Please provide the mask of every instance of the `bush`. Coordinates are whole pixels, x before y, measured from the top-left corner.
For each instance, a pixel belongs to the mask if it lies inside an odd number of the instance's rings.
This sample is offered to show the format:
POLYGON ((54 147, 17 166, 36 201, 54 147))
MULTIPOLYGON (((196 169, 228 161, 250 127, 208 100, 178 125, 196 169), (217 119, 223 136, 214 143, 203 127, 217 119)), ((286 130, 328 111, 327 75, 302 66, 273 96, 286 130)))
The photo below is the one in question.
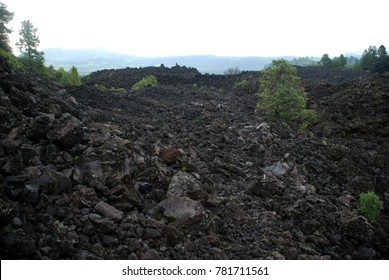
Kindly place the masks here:
POLYGON ((4 57, 6 58, 8 63, 11 68, 19 70, 24 70, 24 66, 23 65, 19 60, 19 59, 12 54, 12 53, 0 48, 0 57, 4 57))
POLYGON ((234 83, 234 91, 238 94, 242 94, 249 93, 250 91, 250 84, 248 80, 245 79, 234 83))
POLYGON ((293 67, 284 59, 273 60, 271 67, 262 71, 262 78, 260 82, 260 92, 257 94, 260 98, 256 106, 261 109, 262 114, 266 118, 280 122, 286 126, 293 129, 306 129, 316 118, 315 111, 306 109, 307 97, 305 90, 302 86, 295 67, 293 67))
POLYGON ((148 75, 138 82, 132 86, 132 89, 137 90, 146 87, 152 87, 157 86, 158 83, 156 77, 152 75, 148 75))
POLYGON ((102 91, 111 91, 120 92, 124 92, 127 90, 124 88, 108 87, 105 86, 101 84, 95 84, 94 86, 97 90, 102 91))
POLYGON ((362 213, 360 214, 364 215, 368 220, 372 221, 376 220, 380 213, 383 209, 383 205, 378 196, 373 192, 368 192, 366 193, 361 193, 359 196, 359 206, 358 210, 362 213))

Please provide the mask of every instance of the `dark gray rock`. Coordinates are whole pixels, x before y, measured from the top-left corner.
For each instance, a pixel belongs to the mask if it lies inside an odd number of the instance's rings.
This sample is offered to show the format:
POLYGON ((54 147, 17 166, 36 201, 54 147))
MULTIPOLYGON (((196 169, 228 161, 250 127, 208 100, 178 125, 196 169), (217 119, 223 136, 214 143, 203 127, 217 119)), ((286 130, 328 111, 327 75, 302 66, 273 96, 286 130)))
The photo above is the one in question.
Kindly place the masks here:
POLYGON ((167 217, 171 217, 174 221, 181 222, 189 219, 194 218, 200 217, 204 215, 204 210, 200 202, 191 199, 187 197, 171 197, 158 204, 165 209, 164 214, 167 217))
POLYGON ((26 184, 22 192, 22 199, 27 202, 33 205, 35 205, 38 201, 39 199, 40 189, 39 185, 34 185, 26 184))
POLYGON ((282 195, 285 189, 285 186, 283 182, 272 175, 270 174, 266 174, 266 173, 261 176, 257 180, 250 188, 250 191, 257 196, 263 197, 265 198, 269 198, 275 195, 282 195))
POLYGON ((123 212, 108 204, 102 201, 100 201, 100 202, 96 204, 95 209, 96 211, 104 216, 109 217, 115 220, 120 220, 122 219, 124 214, 123 212))
POLYGON ((369 260, 374 259, 376 255, 376 251, 374 249, 365 247, 363 247, 358 249, 358 254, 359 258, 365 260, 369 260))
POLYGON ((105 178, 104 175, 102 166, 101 161, 98 160, 94 161, 93 161, 85 163, 83 167, 90 179, 96 179, 100 181, 104 181, 105 178))
POLYGON ((161 259, 159 254, 157 250, 153 249, 148 249, 143 255, 141 258, 143 260, 157 260, 161 259))
POLYGON ((176 162, 182 156, 182 152, 179 149, 172 147, 168 148, 166 148, 161 150, 161 159, 167 164, 172 164, 176 162))
POLYGON ((83 125, 81 121, 69 114, 64 114, 57 122, 51 130, 47 132, 47 138, 57 143, 61 146, 65 148, 70 148, 79 143, 82 143, 84 140, 84 136, 83 125))
POLYGON ((35 141, 38 141, 42 139, 47 139, 47 134, 49 130, 53 127, 54 121, 55 119, 53 115, 46 114, 42 114, 31 120, 27 132, 27 137, 35 141))
POLYGON ((154 239, 159 238, 161 237, 161 233, 156 229, 151 228, 147 228, 144 233, 143 237, 147 239, 154 239))

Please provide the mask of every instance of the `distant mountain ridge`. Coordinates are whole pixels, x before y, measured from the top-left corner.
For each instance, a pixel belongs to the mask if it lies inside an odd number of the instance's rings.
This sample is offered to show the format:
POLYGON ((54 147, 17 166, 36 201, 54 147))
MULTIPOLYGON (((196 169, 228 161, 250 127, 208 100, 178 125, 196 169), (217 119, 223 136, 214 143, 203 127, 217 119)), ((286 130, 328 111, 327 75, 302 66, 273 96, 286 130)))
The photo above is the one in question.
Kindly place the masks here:
MULTIPOLYGON (((233 67, 237 67, 241 70, 252 70, 257 71, 262 70, 265 66, 270 64, 272 60, 281 57, 258 57, 254 56, 248 57, 236 57, 205 55, 177 56, 165 57, 142 57, 120 54, 104 50, 94 49, 72 49, 52 48, 44 50, 47 65, 52 65, 56 68, 62 67, 69 70, 73 65, 77 67, 79 73, 85 75, 98 70, 107 69, 117 69, 131 67, 159 66, 163 63, 167 68, 177 64, 182 66, 193 67, 202 73, 217 74, 221 74, 226 70, 233 67)), ((293 57, 283 57, 286 59, 293 59, 293 57)))

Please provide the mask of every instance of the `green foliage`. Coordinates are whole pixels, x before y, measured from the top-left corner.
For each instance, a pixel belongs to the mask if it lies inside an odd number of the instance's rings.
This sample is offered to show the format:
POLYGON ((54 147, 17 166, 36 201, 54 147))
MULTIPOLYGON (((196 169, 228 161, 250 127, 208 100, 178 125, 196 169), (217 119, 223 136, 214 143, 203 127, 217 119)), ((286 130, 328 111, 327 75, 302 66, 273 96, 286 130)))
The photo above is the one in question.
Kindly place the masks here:
POLYGON ((234 84, 234 90, 238 93, 244 93, 249 91, 250 84, 248 80, 245 79, 240 81, 234 84))
POLYGON ((37 50, 40 42, 39 38, 37 35, 37 30, 29 20, 22 22, 22 25, 19 34, 21 36, 19 40, 16 44, 21 52, 20 59, 23 64, 29 67, 38 72, 45 74, 46 69, 44 65, 44 53, 37 50))
POLYGON ((0 49, 0 57, 4 57, 8 59, 7 60, 9 64, 13 69, 22 70, 24 69, 23 64, 19 61, 17 57, 16 57, 11 53, 10 52, 5 50, 6 49, 0 49))
POLYGON ((359 67, 363 70, 370 70, 372 71, 378 55, 377 50, 378 49, 374 46, 370 46, 367 50, 365 49, 363 53, 359 63, 359 67))
POLYGON ((338 57, 334 57, 332 60, 332 67, 338 68, 342 68, 346 66, 347 62, 347 58, 342 54, 338 57))
POLYGON ((31 57, 25 54, 21 54, 19 57, 20 62, 28 68, 29 68, 42 74, 45 74, 46 76, 46 68, 44 64, 45 63, 44 54, 43 52, 38 52, 32 57, 31 57))
POLYGON ((319 63, 324 67, 330 67, 332 65, 332 61, 328 54, 324 54, 321 59, 319 63))
POLYGON ((369 220, 372 221, 376 220, 380 213, 383 209, 383 205, 381 201, 377 195, 373 192, 370 191, 366 193, 361 193, 359 196, 359 205, 358 209, 361 213, 363 215, 369 220))
MULTIPOLYGON (((51 70, 50 76, 52 77, 61 84, 64 85, 74 85, 78 86, 81 85, 81 78, 76 67, 72 65, 71 70, 67 71, 62 67, 61 67, 57 70, 51 70)), ((54 68, 51 65, 52 69, 54 68)), ((50 67, 47 69, 51 69, 50 67)))
POLYGON ((292 60, 288 61, 291 65, 295 66, 299 66, 303 67, 308 66, 317 66, 317 61, 315 61, 313 57, 309 58, 310 57, 299 57, 297 58, 293 58, 292 60))
POLYGON ((157 86, 158 83, 156 77, 152 75, 149 75, 145 77, 137 83, 132 86, 132 89, 137 90, 146 87, 152 87, 157 86))
POLYGON ((385 47, 386 46, 382 45, 378 48, 377 53, 379 59, 381 58, 385 58, 387 56, 387 52, 385 47))
POLYGON ((8 11, 7 7, 4 3, 0 2, 0 49, 2 49, 11 52, 11 48, 9 44, 9 39, 8 34, 9 34, 13 31, 5 26, 7 25, 10 21, 12 21, 14 14, 8 11))
POLYGON ((124 88, 108 87, 105 86, 100 84, 95 84, 94 87, 99 90, 102 91, 126 91, 126 89, 124 88))
POLYGON ((363 70, 367 70, 378 73, 383 74, 388 71, 389 71, 389 57, 387 53, 386 49, 384 45, 381 45, 378 49, 374 46, 370 46, 367 50, 364 51, 357 67, 363 70))
POLYGON ((172 216, 166 216, 166 219, 168 223, 174 223, 176 221, 176 217, 172 216))
POLYGON ((331 68, 344 68, 347 64, 349 59, 342 54, 338 57, 334 57, 333 59, 330 58, 328 54, 324 54, 321 59, 319 63, 321 65, 324 67, 331 68))
POLYGON ((258 93, 259 99, 257 106, 262 112, 264 117, 281 122, 286 126, 293 129, 306 129, 312 121, 317 117, 314 111, 306 109, 307 97, 305 90, 301 85, 300 79, 296 73, 296 68, 292 67, 286 60, 281 59, 279 60, 273 60, 272 67, 262 71, 262 78, 260 82, 260 92, 258 93))

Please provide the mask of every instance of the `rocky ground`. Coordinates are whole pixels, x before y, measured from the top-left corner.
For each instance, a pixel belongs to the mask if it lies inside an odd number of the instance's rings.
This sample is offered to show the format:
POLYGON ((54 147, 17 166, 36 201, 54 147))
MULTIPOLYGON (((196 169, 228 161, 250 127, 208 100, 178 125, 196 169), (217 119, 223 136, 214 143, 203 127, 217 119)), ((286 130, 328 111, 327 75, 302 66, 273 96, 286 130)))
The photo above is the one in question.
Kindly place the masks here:
POLYGON ((110 70, 96 72, 80 87, 60 87, 39 76, 12 71, 4 59, 0 59, 0 237, 1 259, 389 259, 389 155, 388 130, 389 79, 369 74, 338 71, 333 73, 321 68, 300 68, 299 73, 308 92, 310 105, 320 114, 317 123, 304 133, 294 133, 262 118, 256 107, 256 97, 252 94, 233 91, 235 81, 246 79, 255 87, 261 73, 247 72, 237 76, 202 75, 194 69, 184 67, 110 70), (374 190, 384 203, 384 210, 376 222, 370 222, 357 211, 357 199, 360 192, 374 190), (131 92, 131 85, 147 74, 155 74, 161 83, 156 87, 131 92), (126 91, 98 91, 93 84, 125 88, 126 91))

